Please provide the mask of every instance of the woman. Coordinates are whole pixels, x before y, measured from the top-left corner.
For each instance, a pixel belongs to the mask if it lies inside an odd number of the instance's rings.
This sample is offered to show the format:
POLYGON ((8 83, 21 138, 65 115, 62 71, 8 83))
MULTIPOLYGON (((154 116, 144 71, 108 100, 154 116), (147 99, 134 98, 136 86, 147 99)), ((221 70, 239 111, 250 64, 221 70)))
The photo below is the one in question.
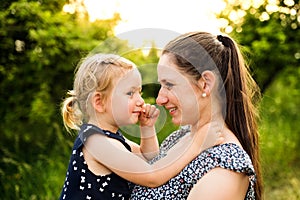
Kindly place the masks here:
POLYGON ((221 199, 225 200, 244 199, 262 199, 262 186, 259 162, 258 133, 256 119, 255 101, 259 95, 259 89, 250 75, 239 50, 235 42, 227 36, 215 36, 209 33, 201 32, 194 32, 181 35, 166 45, 162 52, 158 65, 158 79, 162 86, 156 100, 158 104, 163 106, 169 111, 173 123, 179 125, 190 125, 190 129, 182 129, 173 133, 162 143, 159 156, 153 160, 160 160, 175 143, 184 141, 189 136, 203 134, 199 130, 204 126, 209 126, 211 134, 220 132, 224 137, 224 142, 201 153, 191 162, 175 177, 162 186, 154 188, 135 186, 130 199, 221 199))

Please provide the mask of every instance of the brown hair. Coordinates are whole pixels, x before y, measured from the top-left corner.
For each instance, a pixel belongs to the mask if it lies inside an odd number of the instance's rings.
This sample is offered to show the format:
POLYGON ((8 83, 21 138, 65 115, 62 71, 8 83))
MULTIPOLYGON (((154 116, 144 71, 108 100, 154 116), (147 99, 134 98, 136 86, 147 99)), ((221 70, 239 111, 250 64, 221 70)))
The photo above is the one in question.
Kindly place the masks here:
POLYGON ((226 96, 226 101, 221 102, 224 107, 223 114, 227 125, 239 140, 245 150, 249 155, 253 163, 257 178, 255 193, 256 199, 262 199, 262 181, 260 165, 259 146, 258 136, 259 138, 257 123, 258 111, 256 106, 260 97, 260 91, 257 85, 251 76, 249 70, 237 45, 229 36, 215 36, 209 33, 203 32, 194 32, 182 35, 169 42, 163 50, 162 54, 170 54, 174 59, 175 63, 179 69, 195 79, 199 80, 203 71, 208 70, 216 72, 221 78, 218 90, 221 96, 226 96))
POLYGON ((124 58, 117 55, 111 54, 94 54, 96 55, 89 56, 83 59, 77 66, 73 88, 74 89, 68 92, 69 97, 68 97, 63 101, 61 110, 64 124, 67 130, 73 129, 78 130, 81 124, 88 121, 90 117, 90 105, 89 100, 90 96, 93 92, 97 91, 102 93, 104 99, 107 98, 112 89, 114 84, 114 80, 118 77, 122 76, 127 70, 130 70, 137 66, 135 64, 124 58))

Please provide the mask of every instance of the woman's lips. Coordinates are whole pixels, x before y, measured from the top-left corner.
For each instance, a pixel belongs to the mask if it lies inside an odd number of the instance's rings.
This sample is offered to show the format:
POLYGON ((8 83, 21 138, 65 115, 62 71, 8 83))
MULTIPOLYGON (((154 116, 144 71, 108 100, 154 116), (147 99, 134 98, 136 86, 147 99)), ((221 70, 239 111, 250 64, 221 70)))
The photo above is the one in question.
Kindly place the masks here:
POLYGON ((175 114, 175 113, 177 109, 176 107, 171 107, 173 108, 166 108, 168 109, 170 114, 172 115, 175 114))

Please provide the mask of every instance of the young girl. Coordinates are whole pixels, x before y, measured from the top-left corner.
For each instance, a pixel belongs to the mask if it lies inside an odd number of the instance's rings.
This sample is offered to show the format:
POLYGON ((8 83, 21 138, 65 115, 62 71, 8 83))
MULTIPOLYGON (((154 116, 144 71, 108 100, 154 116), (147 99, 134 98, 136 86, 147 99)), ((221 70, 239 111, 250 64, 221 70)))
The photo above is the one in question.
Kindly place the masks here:
MULTIPOLYGON (((65 99, 63 103, 62 112, 64 123, 67 129, 79 130, 79 134, 74 144, 64 185, 59 199, 129 199, 131 191, 128 182, 150 187, 155 187, 163 184, 178 173, 195 157, 206 147, 200 146, 207 137, 194 137, 188 138, 188 142, 179 142, 169 151, 167 156, 152 165, 145 162, 158 154, 158 144, 154 126, 160 111, 153 105, 145 104, 141 96, 141 76, 135 65, 124 58, 110 54, 96 54, 83 60, 75 75, 74 88, 70 93, 71 97, 65 99), (119 130, 119 126, 134 124, 139 121, 141 136, 140 146, 124 138, 119 130)), ((207 147, 212 146, 219 137, 214 134, 210 134, 209 140, 205 142, 207 147)), ((207 133, 208 127, 203 127, 202 131, 207 133)))

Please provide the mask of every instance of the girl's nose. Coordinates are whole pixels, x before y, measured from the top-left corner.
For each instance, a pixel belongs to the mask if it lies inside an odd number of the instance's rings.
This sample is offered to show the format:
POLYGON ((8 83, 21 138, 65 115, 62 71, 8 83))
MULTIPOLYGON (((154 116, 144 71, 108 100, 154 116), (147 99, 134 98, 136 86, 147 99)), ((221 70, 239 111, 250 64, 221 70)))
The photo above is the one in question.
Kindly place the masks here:
POLYGON ((168 102, 168 98, 166 96, 166 92, 162 90, 164 89, 162 87, 159 91, 158 95, 156 99, 156 103, 161 106, 167 103, 168 102))
POLYGON ((137 106, 143 106, 145 102, 144 103, 144 99, 140 96, 142 95, 138 95, 137 104, 136 102, 137 106))

